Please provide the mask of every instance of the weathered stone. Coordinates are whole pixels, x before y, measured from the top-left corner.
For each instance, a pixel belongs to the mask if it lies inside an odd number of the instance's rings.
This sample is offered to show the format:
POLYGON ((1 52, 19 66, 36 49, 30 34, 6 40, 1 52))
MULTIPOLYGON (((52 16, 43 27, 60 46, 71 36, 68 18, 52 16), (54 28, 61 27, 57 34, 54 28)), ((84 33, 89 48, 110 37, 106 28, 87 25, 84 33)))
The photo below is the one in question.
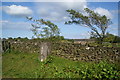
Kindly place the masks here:
POLYGON ((50 55, 50 47, 49 43, 45 42, 44 42, 42 43, 41 43, 40 56, 40 60, 42 61, 46 60, 46 59, 48 55, 49 53, 50 55))

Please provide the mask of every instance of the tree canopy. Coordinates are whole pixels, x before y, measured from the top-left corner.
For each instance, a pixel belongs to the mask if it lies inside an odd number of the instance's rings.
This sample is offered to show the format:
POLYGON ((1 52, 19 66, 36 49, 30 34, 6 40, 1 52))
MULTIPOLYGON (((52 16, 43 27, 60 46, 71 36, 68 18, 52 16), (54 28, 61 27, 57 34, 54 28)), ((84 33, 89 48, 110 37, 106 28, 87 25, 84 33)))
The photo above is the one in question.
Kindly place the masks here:
POLYGON ((96 13, 93 11, 87 8, 84 9, 84 11, 88 14, 86 15, 78 11, 72 10, 74 9, 69 10, 65 10, 69 13, 69 17, 72 19, 69 21, 65 22, 65 24, 74 24, 72 23, 77 24, 78 24, 78 25, 90 28, 92 30, 91 33, 92 36, 97 38, 101 41, 99 42, 102 42, 105 36, 106 32, 106 30, 111 23, 112 25, 112 21, 105 16, 106 15, 101 15, 97 13, 96 13))
POLYGON ((31 31, 32 31, 34 35, 34 37, 41 38, 39 37, 43 38, 47 38, 55 36, 59 36, 60 32, 60 31, 57 25, 56 25, 50 21, 45 21, 44 19, 40 19, 36 20, 38 19, 34 19, 31 17, 27 17, 27 19, 35 23, 30 24, 32 25, 32 27, 31 31))

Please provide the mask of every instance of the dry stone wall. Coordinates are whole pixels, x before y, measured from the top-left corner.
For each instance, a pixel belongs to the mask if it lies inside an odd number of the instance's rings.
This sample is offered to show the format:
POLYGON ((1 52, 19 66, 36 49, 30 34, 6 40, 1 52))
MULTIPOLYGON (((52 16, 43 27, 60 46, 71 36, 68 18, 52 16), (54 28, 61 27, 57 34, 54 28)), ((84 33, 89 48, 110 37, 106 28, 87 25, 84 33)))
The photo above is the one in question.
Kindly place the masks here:
MULTIPOLYGON (((51 46, 51 52, 54 56, 55 55, 63 57, 74 60, 85 61, 93 61, 97 62, 101 60, 105 59, 112 62, 120 62, 120 48, 116 48, 100 47, 95 47, 89 46, 88 48, 88 46, 72 43, 56 43, 52 42, 50 46, 51 46)), ((10 44, 12 49, 22 51, 20 52, 31 53, 40 53, 41 43, 41 41, 35 41, 29 40, 27 41, 11 41, 10 44)))
POLYGON ((101 60, 106 60, 112 62, 120 62, 120 48, 115 48, 101 47, 94 47, 90 46, 92 47, 88 46, 90 47, 83 45, 68 43, 61 44, 63 43, 56 43, 58 44, 54 44, 53 48, 52 52, 53 50, 53 54, 63 57, 74 60, 85 61, 92 61, 99 62, 101 60))
POLYGON ((10 42, 11 46, 11 49, 18 50, 25 53, 39 53, 40 52, 40 48, 41 42, 39 41, 36 42, 32 41, 12 41, 10 42))

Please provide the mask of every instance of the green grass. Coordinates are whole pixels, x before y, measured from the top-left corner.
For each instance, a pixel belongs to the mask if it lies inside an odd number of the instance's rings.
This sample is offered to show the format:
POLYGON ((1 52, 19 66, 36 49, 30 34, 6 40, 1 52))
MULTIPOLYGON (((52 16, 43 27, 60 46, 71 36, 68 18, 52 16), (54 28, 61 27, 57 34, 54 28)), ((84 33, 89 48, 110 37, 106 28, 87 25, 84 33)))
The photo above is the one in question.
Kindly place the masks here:
POLYGON ((2 66, 3 72, 2 74, 3 78, 120 78, 120 70, 118 66, 118 65, 110 63, 109 63, 102 61, 100 63, 86 62, 82 62, 74 61, 59 57, 51 55, 52 56, 49 56, 45 62, 40 62, 38 58, 39 54, 36 54, 22 53, 18 51, 11 51, 13 52, 3 54, 3 62, 2 66))

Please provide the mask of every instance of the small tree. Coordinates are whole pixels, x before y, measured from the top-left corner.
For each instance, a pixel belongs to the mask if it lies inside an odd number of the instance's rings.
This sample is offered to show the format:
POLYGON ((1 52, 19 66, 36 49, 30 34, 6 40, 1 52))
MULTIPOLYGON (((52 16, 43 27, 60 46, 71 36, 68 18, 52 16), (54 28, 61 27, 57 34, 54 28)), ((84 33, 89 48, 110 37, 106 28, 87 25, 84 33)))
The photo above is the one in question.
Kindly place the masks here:
POLYGON ((100 14, 96 13, 93 11, 87 8, 84 9, 84 10, 87 14, 89 16, 86 16, 83 14, 72 9, 70 10, 66 10, 69 14, 71 16, 69 16, 71 19, 72 20, 64 23, 67 24, 74 24, 72 23, 76 24, 90 28, 92 30, 91 33, 92 36, 97 38, 98 39, 100 43, 102 43, 106 33, 106 30, 108 27, 112 22, 111 23, 110 19, 108 19, 105 15, 101 16, 100 14))
POLYGON ((31 17, 27 17, 27 19, 35 23, 30 25, 32 25, 32 27, 31 31, 33 32, 34 36, 34 37, 41 38, 39 37, 43 38, 47 38, 55 36, 59 36, 60 32, 60 31, 57 25, 56 25, 50 21, 46 21, 42 19, 36 20, 31 17))

